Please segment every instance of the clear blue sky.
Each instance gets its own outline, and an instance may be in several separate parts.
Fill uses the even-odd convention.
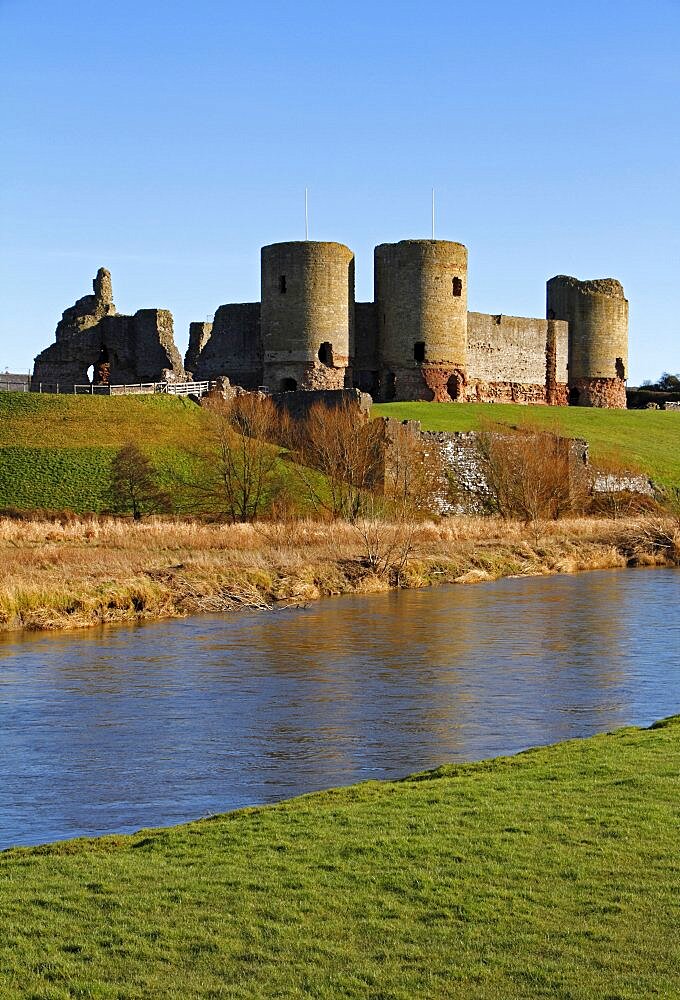
[[[310,2],[121,0],[102,5],[74,0],[0,0],[0,76],[2,80],[2,240],[0,248],[0,369],[24,370],[50,341],[62,310],[88,291],[97,266],[112,270],[115,303],[122,312],[158,305],[174,312],[176,341],[183,351],[191,319],[205,319],[220,303],[259,299],[259,246],[304,237],[303,190],[310,187],[311,238],[346,242],[357,254],[357,298],[372,299],[372,248],[376,243],[430,235],[430,187],[438,191],[437,237],[463,241],[469,248],[469,308],[486,312],[543,316],[546,278],[561,272],[584,278],[613,276],[622,280],[631,308],[630,382],[680,370],[680,2],[579,1],[558,5],[540,2]]]

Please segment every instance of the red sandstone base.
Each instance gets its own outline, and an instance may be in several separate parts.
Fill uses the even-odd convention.
[[[615,378],[594,378],[590,379],[576,379],[569,383],[569,404],[573,405],[600,408],[611,408],[626,409],[627,404],[625,383],[623,379]]]

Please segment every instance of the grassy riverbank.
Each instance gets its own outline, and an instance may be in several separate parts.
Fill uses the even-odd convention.
[[[680,997],[677,808],[680,792],[680,717],[646,730],[630,729],[476,764],[445,767],[398,782],[371,782],[168,829],[0,853],[0,995],[7,1000],[64,1000],[75,997],[126,1000],[297,997],[402,1000],[466,997],[487,1000],[536,997],[590,1000]]]
[[[123,520],[86,518],[64,522],[0,520],[0,630],[74,628],[102,623],[140,620],[272,605],[277,602],[305,603],[323,596],[384,590],[392,586],[419,587],[448,582],[475,582],[513,575],[531,575],[637,565],[668,565],[680,562],[680,528],[672,519],[572,519],[528,525],[491,518],[451,518],[438,523],[427,522],[415,526],[409,558],[399,575],[375,573],[366,562],[367,547],[358,529],[346,523],[300,521],[278,524],[210,525],[152,519],[139,523]],[[407,528],[381,525],[371,545],[385,551],[392,545],[397,555],[406,542]]]

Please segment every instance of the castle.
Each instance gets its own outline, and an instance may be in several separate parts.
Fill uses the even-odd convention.
[[[185,377],[189,371],[197,381],[225,377],[249,390],[264,386],[273,391],[360,388],[377,400],[489,401],[626,408],[628,306],[621,284],[613,279],[582,281],[563,275],[548,280],[546,319],[481,314],[467,311],[467,249],[460,243],[438,240],[408,240],[376,246],[374,254],[374,302],[354,302],[354,254],[340,243],[307,241],[279,243],[261,248],[261,302],[220,305],[212,323],[191,323],[188,350],[183,367],[172,339],[172,317],[165,310],[142,310],[131,317],[118,317],[112,305],[108,272],[101,270],[95,280],[94,293],[67,310],[57,330],[57,342],[35,359],[34,382],[78,381],[94,365],[95,380],[115,382]]]

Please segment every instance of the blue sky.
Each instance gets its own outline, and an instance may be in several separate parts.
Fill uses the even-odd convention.
[[[622,280],[631,308],[630,382],[680,370],[680,314],[676,302],[680,271],[680,2],[465,3],[448,2],[234,3],[120,0],[103,6],[76,0],[0,0],[1,135],[0,369],[27,370],[37,352],[51,342],[61,311],[86,292],[99,265],[112,270],[114,298],[120,312],[158,305],[174,312],[176,341],[183,351],[191,319],[205,319],[220,303],[259,299],[259,246],[304,236],[303,191],[309,186],[311,238],[344,241],[357,256],[357,299],[372,299],[372,248],[377,243],[430,235],[430,189],[437,190],[437,237],[463,241],[469,248],[469,308],[486,312],[543,316],[546,278],[561,272],[584,278],[613,276]]]

